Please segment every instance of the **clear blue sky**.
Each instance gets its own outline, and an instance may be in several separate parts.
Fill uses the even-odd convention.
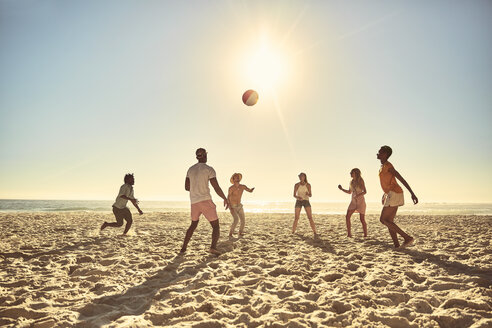
[[[224,191],[229,185],[229,177],[235,172],[243,173],[243,182],[256,190],[249,200],[291,200],[298,172],[305,171],[313,188],[314,200],[349,200],[336,187],[339,183],[347,187],[351,168],[360,167],[368,189],[367,200],[379,200],[382,193],[377,176],[379,165],[375,154],[382,144],[393,146],[392,162],[423,202],[492,202],[492,1],[124,1],[0,1],[0,198],[77,199],[114,199],[125,172],[136,173],[136,195],[143,199],[174,200],[189,198],[184,189],[185,170],[195,162],[194,149],[204,146],[209,152],[209,164],[215,168]],[[241,94],[248,89],[256,89],[261,97],[254,107],[241,104]],[[275,74],[276,80],[263,81]]]

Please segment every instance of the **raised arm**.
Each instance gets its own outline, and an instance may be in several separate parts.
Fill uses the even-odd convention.
[[[217,179],[214,177],[209,180],[215,191],[224,201],[224,205],[227,210],[229,207],[229,202],[227,197],[226,197],[218,183]]]
[[[185,189],[186,191],[190,191],[190,179],[187,177],[186,176],[185,183]]]
[[[339,189],[344,192],[350,194],[351,194],[351,191],[349,190],[343,189],[343,188],[339,183],[338,188]]]
[[[247,190],[245,191],[252,193],[255,188],[254,187],[250,189],[245,185],[243,185],[244,190]]]
[[[389,168],[389,172],[393,174],[408,190],[411,194],[412,199],[415,205],[416,204],[418,203],[418,199],[416,195],[414,193],[409,185],[403,177],[393,168]]]

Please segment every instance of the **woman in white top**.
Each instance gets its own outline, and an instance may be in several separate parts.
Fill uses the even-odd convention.
[[[300,173],[299,176],[300,182],[296,183],[294,187],[294,194],[293,194],[296,199],[295,210],[295,217],[292,230],[292,233],[295,233],[300,214],[302,207],[304,207],[314,234],[316,238],[317,236],[316,228],[312,215],[311,206],[309,201],[309,197],[312,197],[311,189],[311,185],[308,183],[306,173]]]
[[[357,167],[351,170],[350,174],[352,178],[348,190],[343,189],[341,185],[338,185],[338,188],[346,193],[351,194],[352,196],[351,202],[348,207],[346,217],[347,233],[348,237],[352,237],[351,230],[351,216],[355,211],[359,212],[364,234],[364,237],[367,237],[367,226],[365,221],[365,217],[366,205],[364,196],[367,192],[365,186],[364,180],[361,176],[361,172]]]

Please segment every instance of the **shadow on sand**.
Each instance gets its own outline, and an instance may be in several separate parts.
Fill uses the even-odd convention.
[[[298,237],[311,246],[319,248],[324,252],[336,254],[336,252],[334,248],[331,244],[331,243],[326,240],[325,240],[320,237],[314,238],[301,235],[298,235]]]
[[[375,239],[367,240],[364,243],[379,247],[378,252],[382,252],[391,251],[396,253],[407,254],[417,263],[421,263],[425,261],[435,264],[447,271],[449,275],[464,274],[470,276],[477,276],[490,282],[485,284],[483,287],[489,287],[492,283],[492,272],[479,268],[467,265],[456,261],[448,260],[444,254],[435,254],[417,250],[412,247],[395,249],[391,243],[391,240],[383,241]]]
[[[30,260],[34,258],[38,258],[45,255],[63,255],[59,253],[72,253],[72,251],[78,250],[81,248],[92,248],[94,245],[94,243],[99,243],[111,239],[110,237],[102,237],[98,236],[96,237],[85,237],[89,239],[89,240],[82,242],[75,243],[72,245],[68,245],[60,248],[54,249],[47,251],[38,251],[35,249],[31,249],[32,252],[26,251],[22,252],[20,251],[8,253],[0,252],[0,256],[7,258],[22,258],[25,260]]]
[[[211,254],[207,256],[201,261],[192,265],[185,265],[187,260],[186,255],[178,254],[163,268],[152,276],[148,278],[141,284],[127,289],[124,293],[106,296],[95,299],[91,302],[78,310],[80,322],[75,326],[80,327],[100,327],[116,320],[123,316],[132,315],[141,315],[150,309],[152,303],[165,298],[169,293],[181,291],[189,286],[182,287],[179,283],[183,280],[187,280],[197,275],[207,264],[220,258]]]

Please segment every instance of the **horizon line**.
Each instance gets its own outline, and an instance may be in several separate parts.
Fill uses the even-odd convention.
[[[53,199],[31,198],[0,198],[0,201],[114,201],[114,199]],[[439,201],[433,201],[424,202],[420,202],[417,204],[476,204],[474,205],[485,204],[492,205],[492,201],[468,202]],[[247,200],[242,202],[247,203],[274,203],[283,202],[281,203],[294,202],[291,200],[287,200]],[[148,199],[143,202],[189,202],[189,199]],[[342,203],[347,201],[335,200],[311,200],[311,202],[316,203]],[[380,203],[380,201],[365,201],[368,203]]]

